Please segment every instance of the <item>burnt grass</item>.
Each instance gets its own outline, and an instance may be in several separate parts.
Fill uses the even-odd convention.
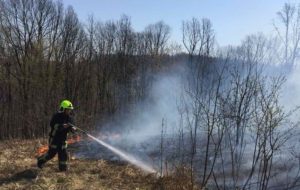
[[[57,156],[46,164],[44,168],[40,169],[36,167],[36,152],[39,146],[46,144],[47,140],[43,139],[44,140],[13,140],[0,142],[0,189],[10,190],[21,189],[27,190],[34,189],[42,189],[65,190],[72,189],[82,190],[87,189],[91,190],[112,189],[126,189],[130,190],[135,189],[184,189],[189,188],[189,180],[183,176],[175,176],[158,177],[154,174],[147,174],[135,167],[123,161],[113,161],[102,159],[92,159],[76,158],[76,143],[69,148],[69,168],[68,172],[59,172],[57,164]]]

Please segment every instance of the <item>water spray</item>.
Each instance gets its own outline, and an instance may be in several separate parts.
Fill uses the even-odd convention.
[[[92,139],[103,146],[110,150],[114,153],[118,155],[125,160],[134,165],[140,168],[146,172],[151,173],[157,173],[155,169],[154,169],[150,166],[144,163],[140,160],[137,159],[133,156],[118,149],[99,139],[93,136],[86,131],[74,125],[69,123],[69,125],[75,128],[79,131],[85,134]]]

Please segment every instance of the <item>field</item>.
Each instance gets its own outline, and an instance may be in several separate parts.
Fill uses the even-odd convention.
[[[0,189],[42,189],[75,189],[79,190],[87,189],[91,190],[96,189],[149,189],[161,189],[163,179],[151,174],[146,174],[133,166],[123,162],[114,162],[103,160],[96,160],[78,159],[72,156],[72,146],[70,152],[69,171],[65,173],[58,171],[57,161],[57,157],[47,163],[45,167],[42,170],[36,167],[36,160],[35,156],[37,148],[41,145],[46,143],[38,140],[30,141],[18,140],[20,141],[8,141],[0,142]]]

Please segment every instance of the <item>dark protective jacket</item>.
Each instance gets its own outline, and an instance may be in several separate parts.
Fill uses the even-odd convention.
[[[66,145],[67,135],[70,132],[74,133],[74,131],[72,128],[72,127],[65,128],[64,129],[63,124],[67,124],[69,123],[74,124],[73,119],[72,117],[62,112],[57,112],[59,113],[54,114],[50,122],[51,130],[49,136],[50,136],[49,141],[49,145],[63,146]]]

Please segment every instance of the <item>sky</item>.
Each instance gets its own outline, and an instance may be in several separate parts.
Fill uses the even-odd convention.
[[[190,20],[194,17],[199,19],[206,18],[210,19],[213,25],[217,41],[220,46],[234,45],[238,45],[247,35],[262,32],[267,35],[271,35],[274,30],[273,24],[277,17],[276,13],[282,9],[284,3],[288,2],[293,4],[300,3],[300,1],[294,0],[83,0],[62,0],[65,6],[72,6],[82,22],[86,22],[89,15],[93,15],[96,20],[104,22],[108,20],[118,20],[124,14],[130,17],[134,30],[138,32],[142,31],[147,25],[155,23],[162,20],[171,27],[171,41],[176,41],[181,43],[182,35],[182,21]]]

